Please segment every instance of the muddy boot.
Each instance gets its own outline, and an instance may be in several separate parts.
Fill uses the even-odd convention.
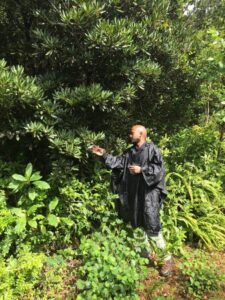
[[[171,275],[172,271],[173,262],[173,258],[171,256],[171,258],[164,260],[162,267],[159,270],[159,274],[162,276],[166,277],[170,275]]]

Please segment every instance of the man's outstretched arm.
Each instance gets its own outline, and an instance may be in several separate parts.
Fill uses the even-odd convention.
[[[105,149],[98,146],[97,145],[93,145],[91,149],[90,149],[92,153],[93,153],[101,157],[103,157],[105,164],[108,168],[113,169],[123,169],[124,167],[124,165],[125,155],[119,156],[114,156],[108,153],[107,153]]]

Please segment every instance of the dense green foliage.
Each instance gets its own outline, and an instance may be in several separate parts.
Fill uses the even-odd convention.
[[[110,172],[105,170],[100,160],[93,157],[88,149],[94,143],[98,143],[115,154],[120,154],[128,145],[128,129],[132,123],[141,122],[147,127],[150,139],[158,143],[164,157],[167,173],[168,196],[162,212],[163,229],[170,252],[178,255],[183,254],[183,242],[204,248],[224,250],[225,244],[225,144],[224,140],[225,124],[224,78],[225,60],[224,1],[190,1],[148,0],[128,1],[113,0],[79,1],[74,0],[28,1],[3,0],[0,4],[0,233],[0,260],[1,276],[0,291],[6,299],[51,299],[59,292],[69,299],[75,297],[95,299],[136,299],[140,279],[144,279],[144,261],[139,255],[138,241],[132,235],[128,226],[118,219],[115,210],[115,195],[110,194]],[[215,279],[205,268],[201,280],[197,281],[198,271],[196,266],[187,265],[187,276],[192,277],[191,287],[194,295],[200,295],[203,288],[215,288]],[[51,259],[57,262],[55,267],[48,264]],[[70,261],[79,260],[69,268]],[[201,288],[196,291],[195,281]],[[78,277],[76,289],[73,283]],[[67,275],[73,279],[68,281]]]
[[[147,269],[144,266],[146,259],[140,257],[140,255],[135,250],[135,240],[130,239],[131,245],[128,244],[129,238],[124,230],[120,231],[119,235],[115,235],[115,233],[107,230],[106,235],[99,233],[94,234],[91,239],[82,238],[79,251],[83,257],[84,265],[80,267],[79,273],[81,278],[77,281],[77,285],[81,292],[77,299],[138,299],[137,292],[137,288],[139,287],[138,280],[145,278]]]
[[[180,267],[182,271],[183,276],[184,276],[186,292],[192,297],[196,299],[202,299],[202,295],[207,291],[212,291],[218,289],[220,285],[224,282],[225,277],[224,273],[223,276],[220,272],[212,262],[210,262],[210,257],[205,255],[205,253],[200,251],[196,251],[192,257],[181,265]]]
[[[31,300],[35,294],[34,288],[37,283],[40,276],[41,269],[42,269],[45,257],[44,254],[37,254],[29,252],[24,251],[24,252],[20,254],[17,258],[9,258],[6,262],[1,259],[0,266],[0,283],[1,299],[7,299],[12,300],[18,297],[28,296]]]

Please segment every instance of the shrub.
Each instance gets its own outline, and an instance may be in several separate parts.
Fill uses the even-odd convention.
[[[24,299],[25,296],[30,299],[35,299],[34,296],[35,291],[34,287],[39,281],[39,276],[45,260],[45,254],[32,253],[24,250],[17,257],[11,257],[7,260],[0,259],[0,293],[4,299],[10,300],[19,299]]]
[[[184,277],[183,283],[186,291],[192,298],[194,297],[197,299],[202,299],[202,295],[208,292],[216,290],[220,285],[224,282],[225,276],[220,274],[218,269],[216,265],[215,266],[211,260],[210,262],[210,257],[205,252],[201,251],[196,251],[193,256],[188,259],[187,261],[183,262],[180,266],[181,271]]]
[[[58,197],[53,198],[48,195],[47,191],[50,187],[46,181],[41,180],[42,178],[39,172],[33,172],[32,164],[28,164],[23,175],[14,173],[8,187],[11,191],[0,190],[0,235],[1,239],[0,243],[1,249],[0,251],[3,256],[14,253],[20,245],[22,245],[27,242],[31,245],[39,244],[54,239],[54,230],[60,222],[68,223],[70,221],[65,218],[61,219],[53,213],[58,204]]]
[[[75,236],[83,236],[81,235],[90,232],[96,227],[112,223],[116,219],[116,215],[114,205],[114,201],[115,195],[112,195],[109,190],[108,183],[101,180],[98,183],[82,182],[75,178],[69,182],[68,182],[66,186],[60,189],[60,196],[61,200],[60,204],[60,208],[64,215],[71,219],[73,221],[73,225],[71,226],[70,237],[67,238],[72,238]]]
[[[85,299],[138,299],[137,290],[141,286],[139,281],[146,276],[146,267],[143,265],[146,263],[146,259],[140,257],[139,254],[132,249],[126,240],[126,233],[123,229],[119,234],[115,235],[112,231],[108,231],[106,235],[99,232],[94,233],[90,238],[82,237],[78,253],[82,256],[83,264],[79,270],[79,279],[77,282],[77,286],[80,292],[77,298],[78,300]]]
[[[167,174],[168,196],[164,204],[164,210],[162,211],[163,227],[164,232],[167,238],[170,242],[170,247],[177,251],[182,250],[182,242],[186,240],[192,243],[196,243],[200,246],[205,245],[209,248],[223,249],[225,245],[225,229],[224,200],[223,185],[222,181],[211,172],[211,169],[208,169],[208,164],[206,160],[204,165],[200,168],[191,163],[187,163],[182,165],[177,165],[174,171]]]

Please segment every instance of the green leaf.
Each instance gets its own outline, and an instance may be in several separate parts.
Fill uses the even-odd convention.
[[[23,210],[20,208],[13,208],[12,207],[11,212],[18,217],[23,217],[25,215]]]
[[[43,181],[34,181],[33,183],[38,189],[42,190],[46,190],[50,188],[50,186],[47,182]]]
[[[32,228],[37,228],[37,222],[34,220],[29,220],[28,223]]]
[[[12,177],[14,180],[22,182],[26,182],[27,180],[23,175],[17,174],[13,174]]]
[[[62,217],[61,220],[62,222],[69,226],[71,226],[75,223],[70,219],[65,217]]]
[[[40,172],[36,172],[30,177],[30,181],[37,181],[41,179],[43,177],[38,173]]]
[[[15,232],[20,233],[24,231],[26,227],[26,215],[24,215],[17,220],[17,224],[15,228]]]
[[[8,188],[13,189],[15,191],[17,191],[19,187],[19,183],[14,182],[10,182],[10,185],[9,183]]]
[[[218,64],[220,68],[223,68],[224,67],[223,62],[220,61]]]
[[[59,220],[55,215],[51,214],[49,214],[47,218],[49,225],[56,227],[58,225],[59,221]]]
[[[36,198],[38,194],[34,191],[29,191],[28,194],[29,199],[32,201]]]
[[[54,210],[58,204],[58,200],[59,202],[58,198],[56,198],[50,202],[49,205],[49,210],[50,212]]]
[[[31,176],[33,169],[32,165],[33,164],[29,163],[28,164],[25,171],[25,176],[27,180],[29,180]]]
[[[37,205],[33,205],[27,210],[27,214],[28,216],[35,212],[37,209],[44,206],[44,204],[35,204]]]
[[[78,279],[76,283],[78,289],[84,289],[85,288],[85,284],[83,280]]]
[[[40,220],[46,218],[42,215],[39,214],[35,216],[34,219],[36,220]]]
[[[40,226],[41,232],[42,234],[46,234],[47,230],[46,232],[46,227],[43,225]]]

